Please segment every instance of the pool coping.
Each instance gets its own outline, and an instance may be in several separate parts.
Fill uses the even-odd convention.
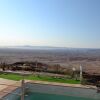
[[[91,89],[96,89],[97,90],[96,86],[89,85],[75,84],[61,83],[53,82],[41,81],[31,80],[27,80],[26,84],[27,83],[39,84],[48,85],[58,86],[69,87],[78,88]]]

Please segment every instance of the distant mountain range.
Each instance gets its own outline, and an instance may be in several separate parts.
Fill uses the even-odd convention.
[[[18,49],[33,49],[46,50],[100,50],[100,49],[92,48],[77,48],[65,47],[61,47],[47,46],[33,46],[29,45],[25,45],[23,46],[4,46],[0,47],[1,48],[5,48]]]
[[[22,49],[67,49],[67,47],[59,47],[47,46],[34,46],[26,45],[24,46],[10,46],[0,47],[3,48],[9,48]]]

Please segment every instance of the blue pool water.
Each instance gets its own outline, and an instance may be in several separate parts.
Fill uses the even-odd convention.
[[[67,96],[59,95],[50,94],[38,93],[29,93],[29,95],[28,93],[26,97],[25,95],[25,100],[95,100],[93,99],[86,98],[76,97]],[[19,100],[20,100],[20,98],[16,99]]]

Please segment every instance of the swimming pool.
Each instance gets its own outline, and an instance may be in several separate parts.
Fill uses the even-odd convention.
[[[74,97],[69,96],[57,95],[51,94],[37,93],[31,93],[27,94],[27,96],[25,98],[25,100],[95,100],[93,99],[88,98]],[[21,100],[21,98],[16,99],[19,100]]]
[[[100,94],[98,93],[97,93],[96,89],[92,89],[80,88],[70,87],[60,86],[41,84],[35,84],[27,83],[26,86],[27,87],[25,95],[25,100],[100,100]],[[9,95],[7,95],[3,97],[4,99],[5,100],[20,100],[21,97],[17,95],[7,94]],[[12,92],[15,93],[21,93],[21,88],[19,88],[14,91]]]

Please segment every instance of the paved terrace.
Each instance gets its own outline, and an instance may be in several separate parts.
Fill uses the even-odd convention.
[[[20,82],[16,81],[14,81],[6,79],[0,78],[0,98],[1,98],[14,90],[18,87],[20,86]]]

